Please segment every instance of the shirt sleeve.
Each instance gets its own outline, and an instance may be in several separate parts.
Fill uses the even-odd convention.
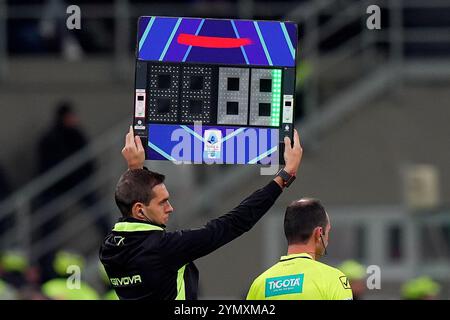
[[[249,289],[249,291],[247,295],[246,300],[265,300],[264,285],[265,279],[263,275],[264,274],[260,274],[253,282]]]
[[[259,220],[272,206],[283,190],[275,181],[271,181],[269,184],[253,193],[228,213],[210,221],[202,228],[172,232],[167,232],[162,236],[160,249],[163,257],[168,260],[169,264],[177,268],[189,262],[208,254],[226,244],[251,229]]]
[[[257,293],[257,280],[255,280],[252,284],[247,295],[246,300],[258,300],[262,298],[258,298]]]

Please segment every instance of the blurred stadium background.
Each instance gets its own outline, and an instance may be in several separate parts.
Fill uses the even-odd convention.
[[[200,299],[242,299],[253,279],[285,253],[286,247],[282,227],[284,209],[291,200],[304,196],[320,198],[331,216],[332,231],[326,263],[336,266],[349,259],[357,261],[364,267],[378,265],[381,272],[381,290],[365,290],[362,299],[398,299],[419,296],[422,289],[443,300],[450,296],[450,0],[365,0],[264,1],[260,0],[200,1],[87,0],[83,1],[35,0],[0,0],[0,165],[3,177],[0,193],[0,249],[2,254],[0,270],[0,299],[45,299],[36,263],[48,253],[61,249],[77,252],[85,259],[81,278],[102,296],[107,291],[98,268],[98,248],[103,235],[95,221],[107,221],[111,227],[119,215],[112,195],[119,176],[126,168],[120,152],[132,114],[134,82],[134,54],[137,18],[142,15],[156,15],[281,20],[296,21],[299,27],[299,59],[297,83],[297,125],[304,148],[304,157],[299,177],[294,185],[283,193],[275,206],[252,231],[218,251],[198,261],[200,272]],[[244,197],[269,179],[255,166],[177,166],[163,162],[150,162],[147,166],[165,174],[175,211],[169,229],[199,226],[230,209]],[[45,173],[39,173],[38,144],[40,137],[52,124],[56,107],[62,100],[72,103],[90,143]],[[96,172],[78,185],[41,205],[36,204],[44,191],[94,160]],[[66,9],[72,3],[81,7],[81,31],[65,29]],[[381,6],[381,30],[368,30],[366,7],[374,4]],[[34,233],[56,216],[63,222],[36,240]],[[417,281],[405,287],[407,281],[422,276],[431,277],[433,284]],[[82,206],[80,200],[94,192],[96,200]],[[22,280],[10,280],[14,273]]]

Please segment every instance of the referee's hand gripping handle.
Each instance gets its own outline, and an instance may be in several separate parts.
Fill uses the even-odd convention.
[[[284,154],[285,166],[284,170],[288,173],[292,175],[296,175],[301,162],[303,151],[300,143],[300,139],[298,133],[296,129],[294,129],[294,142],[292,147],[291,145],[291,141],[289,137],[284,138],[285,149]]]
[[[130,126],[129,131],[126,135],[124,148],[122,150],[122,154],[126,161],[129,169],[142,169],[144,165],[145,157],[145,152],[141,140],[139,136],[135,136],[132,126]]]

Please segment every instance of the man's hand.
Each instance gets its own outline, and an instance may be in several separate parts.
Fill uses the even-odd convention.
[[[141,140],[139,136],[134,136],[134,131],[131,125],[128,133],[127,133],[125,141],[125,145],[121,152],[123,156],[127,162],[129,169],[142,169],[144,164],[145,158],[145,152]]]
[[[285,166],[284,170],[292,175],[296,175],[299,166],[301,162],[303,150],[300,144],[299,136],[297,130],[294,129],[294,144],[291,148],[291,141],[289,137],[284,137],[285,149],[284,154]]]

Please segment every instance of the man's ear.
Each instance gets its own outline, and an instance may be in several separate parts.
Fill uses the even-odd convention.
[[[316,240],[317,238],[318,233],[318,229],[316,228],[314,228],[310,239],[312,238],[312,239]]]
[[[136,202],[132,207],[132,216],[134,217],[138,217],[143,218],[143,204],[139,202]]]
[[[314,229],[314,233],[315,239],[321,240],[320,239],[320,237],[323,236],[324,232],[323,228],[321,227],[317,227]]]

